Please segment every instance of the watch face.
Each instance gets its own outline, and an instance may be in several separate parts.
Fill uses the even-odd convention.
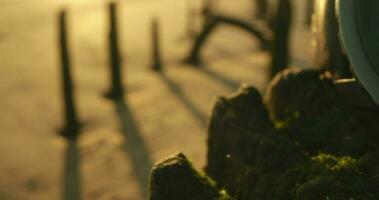
[[[350,61],[356,77],[373,99],[379,104],[379,0],[337,0],[337,12],[340,22],[340,30],[342,42],[347,55]]]

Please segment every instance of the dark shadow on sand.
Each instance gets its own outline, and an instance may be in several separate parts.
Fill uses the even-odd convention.
[[[67,142],[67,146],[64,158],[63,184],[62,199],[63,200],[82,200],[81,187],[80,163],[80,155],[77,143],[75,140],[68,140]]]
[[[148,190],[149,173],[153,165],[149,152],[143,139],[137,122],[133,116],[133,112],[130,108],[128,104],[124,100],[120,99],[121,100],[115,100],[114,102],[117,116],[120,122],[121,128],[121,132],[124,138],[124,148],[131,162],[135,177],[138,182],[138,185],[142,195],[141,199],[146,199]]]
[[[180,101],[187,109],[198,122],[202,127],[207,127],[208,123],[208,120],[205,114],[202,113],[190,99],[183,91],[179,85],[174,81],[166,75],[164,73],[160,73],[159,76],[161,80],[173,94],[177,95],[176,96]]]
[[[261,65],[257,63],[252,60],[245,58],[250,55],[255,55],[253,54],[261,51],[257,50],[249,52],[248,51],[244,52],[234,52],[233,50],[226,48],[212,48],[212,54],[207,56],[206,59],[209,60],[213,60],[226,59],[224,58],[230,59],[235,64],[233,65],[248,66],[252,66],[262,67]]]
[[[260,64],[246,58],[249,54],[250,53],[254,53],[260,51],[258,50],[254,51],[256,52],[242,52],[239,54],[225,47],[223,47],[218,48],[213,48],[213,54],[208,56],[207,55],[206,60],[214,60],[229,58],[227,59],[233,59],[234,64],[230,66],[230,70],[233,70],[234,67],[238,65],[243,66],[254,67],[258,67],[260,68],[265,67]],[[202,73],[212,79],[220,83],[225,86],[232,92],[237,91],[241,84],[241,82],[232,79],[219,72],[216,71],[207,66],[207,65],[206,61],[202,64],[202,66],[201,67],[197,67],[198,71]]]
[[[229,78],[218,72],[213,70],[208,67],[201,67],[196,69],[200,72],[212,79],[218,82],[227,87],[230,91],[234,92],[235,91],[240,87],[241,83],[238,82]]]

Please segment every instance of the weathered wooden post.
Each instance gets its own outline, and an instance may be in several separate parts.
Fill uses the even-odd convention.
[[[267,20],[268,8],[268,4],[267,0],[253,0],[255,1],[254,4],[256,10],[255,11],[255,18],[259,20]]]
[[[64,112],[65,124],[61,131],[61,135],[69,139],[74,139],[78,136],[80,129],[80,123],[79,123],[75,104],[74,99],[74,88],[71,71],[71,67],[69,51],[68,38],[67,31],[66,10],[62,10],[59,14],[59,42],[61,61],[61,69],[62,77],[61,75],[63,97],[64,105]]]
[[[195,11],[192,7],[188,7],[187,9],[186,24],[186,34],[188,37],[189,38],[194,38],[196,35],[195,21],[196,13],[196,9]]]
[[[314,0],[308,0],[306,1],[305,14],[305,19],[304,24],[309,27],[311,26],[312,22],[312,17],[314,9],[314,4],[315,4]]]
[[[214,1],[216,0],[203,0],[202,3],[202,11],[201,11],[203,15],[203,24],[208,24],[210,19],[211,19],[212,16],[211,15],[212,10],[214,7],[216,2]]]
[[[292,17],[292,11],[291,0],[279,0],[276,11],[274,14],[275,16],[273,20],[273,35],[271,47],[271,78],[273,76],[287,67],[289,59],[289,46],[290,32]]]
[[[197,67],[201,67],[202,63],[202,60],[200,56],[200,51],[201,53],[202,48],[209,37],[214,31],[219,23],[218,22],[216,19],[212,18],[211,17],[205,25],[204,23],[202,30],[195,40],[190,52],[189,56],[186,58],[184,62],[193,66]]]
[[[161,51],[160,48],[160,30],[158,18],[154,17],[151,22],[151,30],[152,36],[151,34],[152,40],[151,42],[152,46],[152,64],[151,66],[152,70],[157,71],[162,71]]]
[[[267,39],[267,35],[265,35],[265,31],[249,23],[235,18],[222,15],[211,14],[207,24],[204,24],[202,31],[198,35],[194,42],[189,55],[184,62],[193,66],[198,67],[202,67],[202,61],[200,55],[202,49],[207,41],[211,35],[220,24],[228,24],[234,26],[247,32],[255,38],[259,39],[261,43],[262,48],[266,49],[269,45],[269,40]]]
[[[110,67],[111,88],[106,92],[105,97],[111,99],[119,99],[123,97],[123,93],[124,93],[123,89],[122,78],[122,65],[118,43],[118,34],[117,11],[117,5],[115,2],[111,2],[108,7],[109,11],[109,45]]]
[[[304,25],[308,27],[310,27],[312,22],[312,17],[314,9],[314,0],[306,0],[305,5],[306,3],[305,12]]]

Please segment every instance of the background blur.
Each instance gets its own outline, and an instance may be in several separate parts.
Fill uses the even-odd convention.
[[[153,163],[178,151],[183,152],[193,161],[195,166],[200,169],[204,166],[206,150],[207,122],[216,96],[232,94],[242,82],[255,86],[263,92],[268,80],[269,56],[267,52],[259,50],[258,42],[241,30],[226,26],[220,27],[207,44],[202,54],[207,66],[202,69],[191,68],[182,62],[189,52],[193,39],[188,35],[189,29],[199,31],[203,21],[201,14],[202,0],[128,0],[118,1],[118,17],[120,46],[124,69],[123,80],[126,91],[125,104],[120,108],[101,96],[109,86],[108,29],[107,0],[0,0],[0,200],[106,199],[119,200],[140,200],[146,197],[148,172]],[[60,77],[60,62],[58,45],[58,11],[66,7],[68,14],[68,29],[78,113],[84,127],[78,142],[67,142],[56,132],[63,125]],[[310,28],[304,25],[305,0],[294,0],[294,24],[291,42],[291,66],[309,67],[311,48]],[[248,21],[254,20],[254,0],[219,0],[215,9],[222,13]],[[164,73],[157,73],[150,70],[151,60],[151,37],[150,24],[153,17],[157,17],[160,26],[162,58],[164,65]]]

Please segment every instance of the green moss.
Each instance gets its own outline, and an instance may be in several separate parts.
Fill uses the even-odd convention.
[[[275,120],[274,123],[276,129],[282,129],[290,127],[291,124],[300,118],[300,111],[294,110],[286,111],[287,114],[288,112],[288,117],[284,119],[280,120]]]
[[[328,154],[319,154],[319,155],[312,157],[309,163],[303,165],[306,173],[305,179],[297,184],[296,189],[296,199],[299,200],[333,199],[339,200],[348,199],[378,199],[379,196],[377,190],[378,183],[374,177],[363,172],[360,167],[360,161],[351,157],[339,157]]]
[[[338,158],[335,156],[328,154],[322,154],[324,153],[320,154],[311,158],[312,160],[313,161],[324,166],[327,169],[331,171],[339,171],[345,169],[352,169],[356,167],[357,161],[356,159],[349,157],[342,157]]]

